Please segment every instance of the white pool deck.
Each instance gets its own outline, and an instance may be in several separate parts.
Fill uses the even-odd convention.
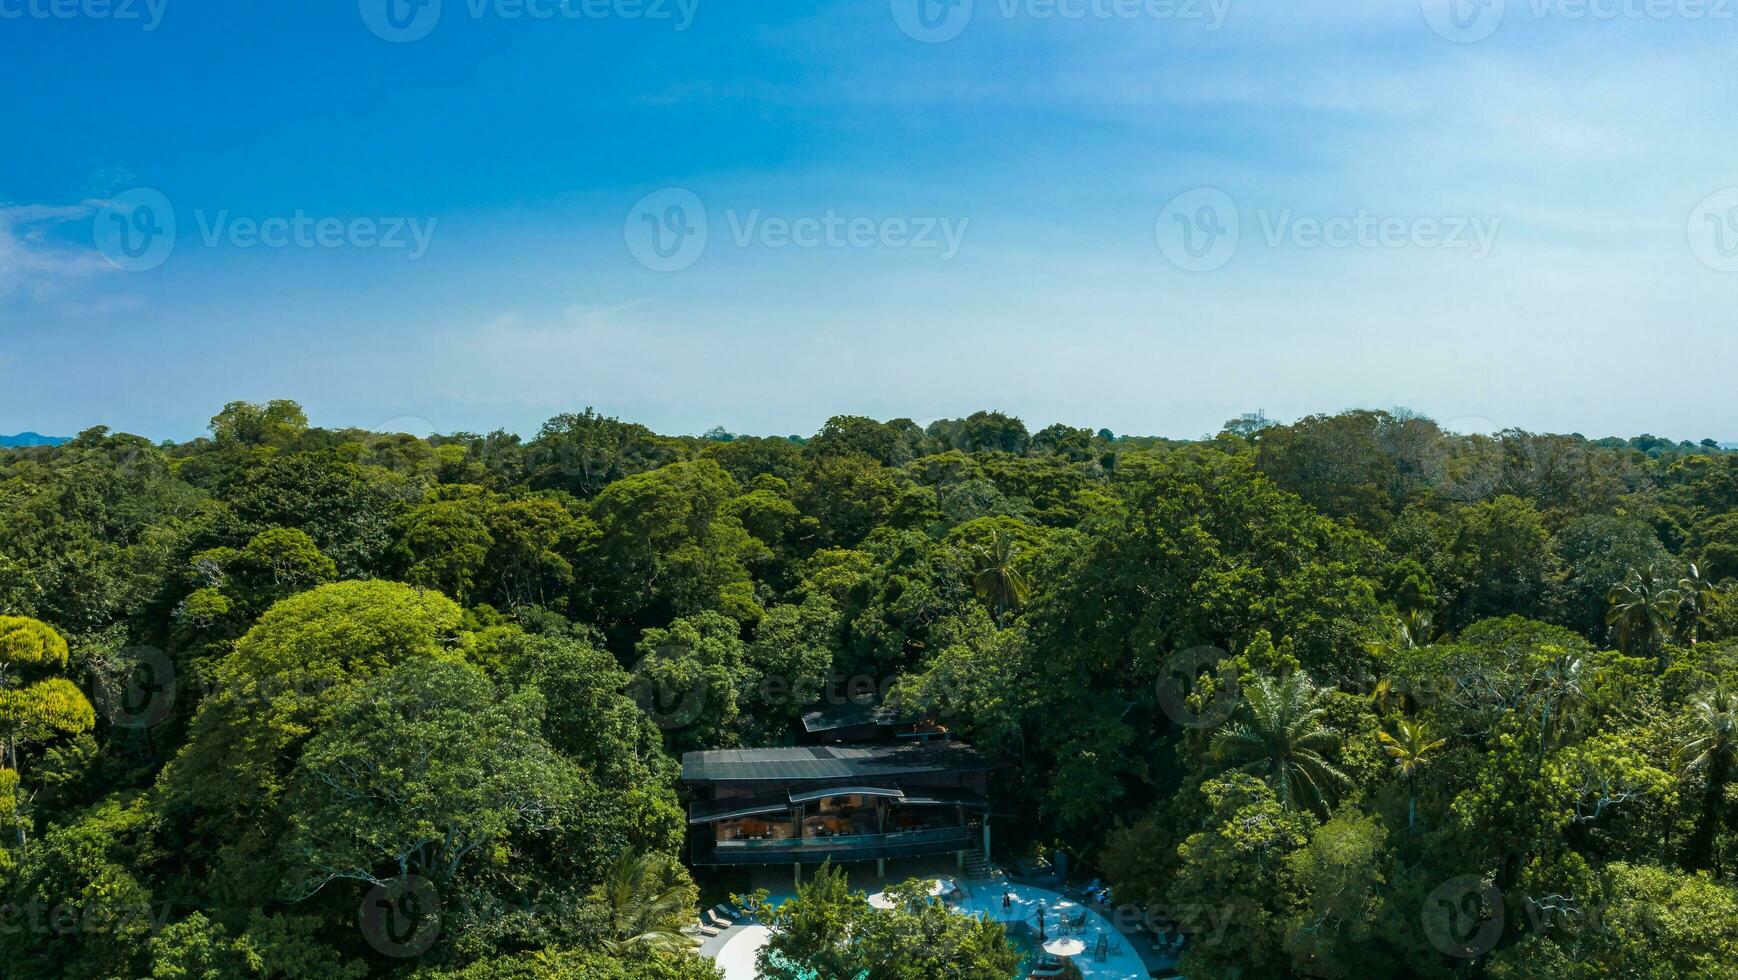
[[[940,879],[951,887],[957,880],[969,894],[955,907],[961,912],[1004,922],[1027,922],[1035,931],[1039,906],[1046,908],[1046,930],[1051,939],[1066,933],[1084,941],[1089,952],[1074,959],[1086,980],[1148,980],[1149,971],[1130,943],[1101,914],[1088,908],[1085,928],[1064,933],[1057,931],[1063,917],[1078,917],[1083,906],[1061,894],[1033,886],[998,880],[969,882],[944,876]],[[734,931],[714,957],[727,980],[756,980],[756,956],[772,935],[765,925],[749,925]],[[1121,950],[1108,954],[1102,962],[1093,957],[1100,936],[1109,936],[1108,945]],[[774,904],[790,896],[772,896]],[[879,892],[871,896],[872,901],[881,897]]]

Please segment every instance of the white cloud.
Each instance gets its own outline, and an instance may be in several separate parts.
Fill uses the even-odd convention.
[[[114,271],[90,245],[79,247],[73,237],[96,211],[98,202],[87,201],[74,205],[0,205],[0,307],[19,300],[36,302],[61,295],[71,286]]]

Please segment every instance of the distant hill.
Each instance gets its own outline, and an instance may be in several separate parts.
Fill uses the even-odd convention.
[[[69,437],[52,437],[33,432],[25,432],[14,435],[6,436],[0,436],[0,448],[7,448],[57,445],[70,441]]]

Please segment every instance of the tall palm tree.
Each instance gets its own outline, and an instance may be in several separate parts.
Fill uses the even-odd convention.
[[[1338,745],[1340,736],[1321,721],[1325,713],[1315,688],[1301,671],[1280,679],[1261,677],[1247,690],[1244,717],[1217,732],[1212,747],[1218,757],[1250,773],[1264,777],[1284,806],[1308,805],[1323,815],[1339,789],[1350,785],[1350,779],[1322,755]]]
[[[1432,613],[1426,610],[1411,610],[1394,619],[1395,633],[1365,642],[1364,649],[1378,662],[1391,661],[1395,655],[1429,645],[1437,639],[1437,630]],[[1387,713],[1397,702],[1403,707],[1407,693],[1405,679],[1389,676],[1377,680],[1370,698],[1380,713]]]
[[[609,932],[600,942],[612,954],[636,949],[677,950],[690,948],[695,941],[679,931],[681,922],[691,914],[690,899],[668,860],[658,855],[640,854],[628,847],[612,862],[603,881],[593,889],[591,899],[607,911]]]
[[[1580,654],[1572,650],[1563,650],[1551,658],[1545,667],[1533,680],[1531,693],[1539,701],[1539,756],[1542,763],[1550,745],[1551,737],[1561,731],[1573,730],[1574,715],[1571,710],[1585,699],[1586,662]]]
[[[1396,734],[1392,735],[1385,731],[1378,731],[1378,737],[1388,755],[1394,759],[1407,787],[1408,799],[1408,832],[1414,832],[1416,811],[1415,792],[1415,777],[1428,763],[1435,752],[1447,744],[1445,739],[1433,739],[1428,724],[1420,720],[1410,720],[1402,718],[1396,722]]]
[[[1012,536],[1004,530],[997,530],[991,547],[980,550],[977,570],[974,575],[973,584],[977,596],[990,605],[998,619],[1023,606],[1030,594],[1030,582],[1027,576],[1016,567],[1019,550]]]
[[[1378,655],[1410,650],[1429,645],[1436,638],[1436,627],[1433,614],[1426,610],[1411,610],[1393,619],[1397,634],[1369,641],[1364,644],[1366,651]]]
[[[1665,666],[1662,640],[1672,622],[1682,598],[1680,593],[1659,580],[1651,565],[1648,569],[1631,569],[1623,582],[1613,587],[1608,594],[1609,607],[1605,621],[1615,632],[1619,646],[1631,656],[1655,656],[1659,658],[1659,669],[1663,672]]]
[[[1679,746],[1680,758],[1688,759],[1686,771],[1706,770],[1707,780],[1702,809],[1690,847],[1690,861],[1692,866],[1716,871],[1713,847],[1720,827],[1726,787],[1738,762],[1738,698],[1722,686],[1697,698],[1692,704],[1693,734]]]
[[[1677,615],[1677,630],[1679,637],[1693,647],[1699,642],[1702,622],[1709,612],[1709,600],[1718,590],[1716,584],[1708,578],[1697,563],[1691,563],[1685,575],[1678,580],[1677,589],[1681,599]]]

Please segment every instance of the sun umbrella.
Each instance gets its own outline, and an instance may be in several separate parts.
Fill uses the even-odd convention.
[[[1059,937],[1044,945],[1045,952],[1053,956],[1064,958],[1070,958],[1084,953],[1086,947],[1083,941],[1074,937]]]

